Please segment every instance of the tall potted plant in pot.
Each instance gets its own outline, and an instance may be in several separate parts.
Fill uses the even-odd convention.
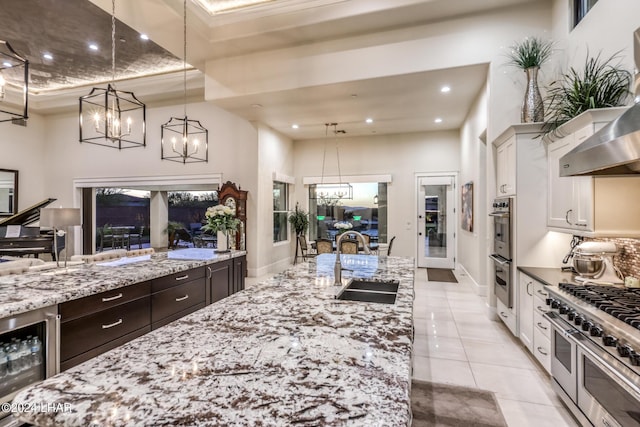
[[[528,37],[521,42],[511,46],[511,50],[508,56],[509,60],[508,64],[523,70],[526,74],[527,82],[525,94],[521,112],[521,123],[543,122],[544,118],[544,106],[537,80],[538,72],[542,64],[546,62],[551,56],[553,49],[553,43],[536,37]]]
[[[294,211],[289,214],[288,221],[295,232],[297,237],[296,240],[296,245],[295,256],[294,260],[297,260],[298,256],[298,249],[300,242],[299,236],[305,235],[309,225],[309,214],[304,210],[299,208],[299,204],[297,202]]]

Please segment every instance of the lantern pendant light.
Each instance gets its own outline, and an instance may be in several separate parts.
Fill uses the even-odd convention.
[[[337,135],[339,133],[345,133],[345,131],[336,129],[338,123],[325,123],[325,135],[328,136],[328,130],[330,126],[332,126],[334,135],[337,163],[338,175],[338,183],[324,184],[324,175],[325,167],[327,138],[325,141],[323,156],[322,168],[321,183],[316,185],[312,192],[310,190],[310,198],[320,200],[322,204],[332,205],[337,203],[338,201],[346,199],[353,199],[353,187],[348,183],[343,183],[341,175],[339,151]]]
[[[187,13],[186,0],[183,0],[183,96],[184,118],[171,117],[169,121],[161,126],[161,159],[182,163],[184,164],[189,163],[208,162],[208,130],[197,120],[188,119],[187,112],[187,91],[186,87],[187,57]]]
[[[27,118],[28,120],[28,91],[29,69],[29,61],[17,53],[15,51],[7,41],[0,40],[0,122],[11,122],[24,125]],[[13,96],[14,93],[22,92],[22,96]],[[17,90],[7,90],[8,86]]]
[[[138,100],[133,92],[115,90],[115,0],[112,0],[111,33],[111,42],[112,82],[105,88],[93,88],[88,95],[80,97],[79,118],[79,139],[81,143],[88,143],[120,149],[140,147],[146,146],[146,109],[145,104]]]

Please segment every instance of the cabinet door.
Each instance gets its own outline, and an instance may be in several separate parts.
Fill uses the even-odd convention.
[[[503,196],[514,195],[516,192],[516,137],[515,135],[502,144],[497,149],[497,162],[496,169],[497,183],[496,194],[499,196]]]
[[[547,216],[547,226],[559,228],[571,228],[570,216],[573,209],[574,177],[560,177],[559,172],[559,159],[573,148],[573,136],[569,135],[548,145],[547,149],[548,169],[548,193]]]
[[[232,291],[233,269],[232,261],[228,260],[208,266],[209,272],[209,290],[210,298],[208,304],[213,303],[229,296]]]
[[[594,183],[592,177],[586,176],[584,177],[573,177],[573,192],[571,221],[574,229],[586,231],[594,231],[593,213],[594,209]],[[577,146],[594,133],[594,129],[593,125],[589,125],[575,132],[572,144],[572,148]]]
[[[533,352],[533,342],[534,326],[533,322],[534,289],[534,280],[528,276],[520,272],[519,277],[519,288],[518,292],[519,296],[518,315],[518,319],[520,339],[530,352]]]
[[[246,256],[234,258],[234,276],[233,285],[234,293],[244,290],[245,275],[246,267]]]

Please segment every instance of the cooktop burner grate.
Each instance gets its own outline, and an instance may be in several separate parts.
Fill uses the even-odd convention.
[[[588,284],[582,285],[578,285],[566,283],[560,283],[558,288],[594,306],[608,314],[621,320],[637,329],[640,329],[640,290],[636,289],[618,288],[609,286],[593,285]]]

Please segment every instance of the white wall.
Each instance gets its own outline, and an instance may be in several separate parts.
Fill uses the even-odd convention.
[[[256,219],[258,222],[257,227],[256,246],[258,259],[256,271],[252,271],[249,275],[258,276],[279,271],[289,266],[295,249],[295,237],[289,229],[289,240],[285,242],[273,243],[273,172],[293,177],[293,144],[290,139],[265,125],[257,124],[258,134],[258,174]],[[292,192],[290,200],[294,197]],[[291,207],[296,203],[290,203]]]
[[[486,286],[487,226],[487,213],[486,198],[487,194],[486,179],[486,142],[481,140],[481,136],[486,132],[487,122],[488,91],[486,86],[475,101],[461,129],[460,186],[468,182],[473,182],[473,232],[463,230],[458,223],[458,260],[476,284],[480,286]]]
[[[394,242],[394,255],[415,257],[417,247],[416,211],[417,202],[415,173],[458,172],[460,167],[460,153],[459,134],[456,130],[443,132],[417,133],[360,137],[339,137],[341,174],[346,175],[391,174],[393,182],[388,185],[388,236],[397,236]],[[296,184],[295,198],[306,209],[308,205],[308,187],[302,186],[302,178],[306,176],[321,176],[324,145],[327,141],[327,158],[325,168],[325,176],[337,176],[337,166],[334,153],[335,142],[319,139],[315,140],[296,141],[294,145],[294,157]]]

